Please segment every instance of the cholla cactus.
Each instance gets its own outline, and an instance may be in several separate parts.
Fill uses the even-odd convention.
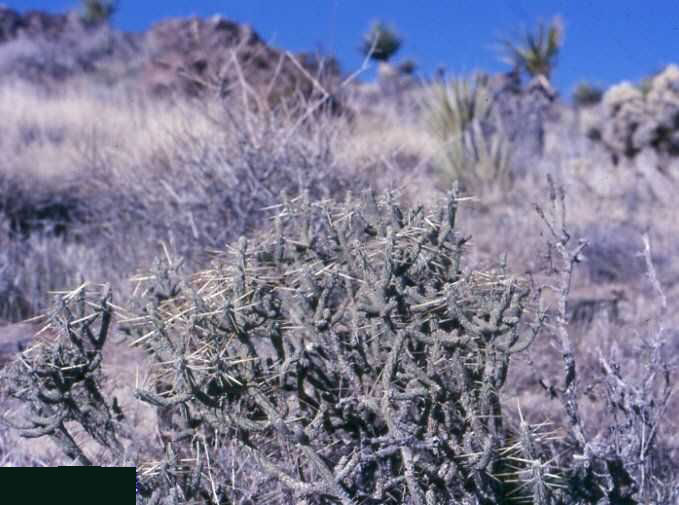
[[[400,35],[396,32],[394,28],[381,21],[374,22],[371,28],[364,36],[360,49],[365,56],[377,61],[386,62],[400,49],[402,42]]]
[[[644,98],[643,93],[635,86],[629,82],[625,81],[610,87],[605,93],[603,97],[603,103],[604,107],[610,114],[614,114],[619,110],[622,105],[629,103],[642,103]]]
[[[256,466],[244,474],[243,479],[280,482],[279,499],[251,494],[250,503],[428,504],[433,503],[508,503],[538,484],[549,497],[553,478],[528,476],[520,460],[522,450],[506,434],[499,397],[511,355],[528,347],[533,334],[519,332],[518,325],[529,290],[525,282],[499,271],[463,273],[460,261],[467,239],[456,231],[458,195],[455,190],[434,210],[402,208],[393,193],[378,197],[368,192],[358,203],[311,202],[304,196],[286,202],[278,211],[273,232],[248,241],[244,238],[210,270],[172,281],[174,268],[157,270],[141,284],[144,311],[135,319],[140,343],[154,356],[154,378],[165,383],[161,390],[141,389],[138,397],[164,410],[176,423],[174,433],[195,440],[205,437],[208,448],[237,443]],[[177,461],[191,462],[203,459],[186,448],[175,442]],[[526,427],[526,436],[536,442],[541,437]],[[529,455],[540,465],[540,450]],[[546,462],[545,473],[555,473]],[[218,503],[233,501],[224,495]]]

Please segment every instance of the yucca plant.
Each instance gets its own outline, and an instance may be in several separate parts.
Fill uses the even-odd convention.
[[[381,21],[376,21],[364,36],[360,49],[361,53],[365,56],[380,62],[386,62],[399,50],[402,44],[402,38],[394,28]]]
[[[424,108],[426,115],[426,122],[431,133],[440,142],[440,157],[438,161],[439,168],[445,179],[457,179],[465,190],[477,193],[486,191],[492,186],[507,186],[511,156],[510,145],[502,127],[502,123],[491,107],[492,99],[487,77],[483,75],[477,75],[470,78],[456,79],[449,83],[439,83],[432,86],[425,100]]]
[[[511,65],[517,70],[525,72],[532,77],[542,76],[549,81],[557,59],[559,51],[563,43],[563,25],[560,17],[556,17],[546,26],[542,21],[534,32],[527,31],[522,40],[518,37],[514,40],[502,40],[501,43],[504,54],[503,61]]]

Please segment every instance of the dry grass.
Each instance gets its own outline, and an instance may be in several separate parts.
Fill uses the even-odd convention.
[[[148,165],[157,153],[172,152],[176,135],[190,126],[192,132],[201,137],[215,136],[215,127],[205,116],[198,114],[187,104],[148,100],[138,95],[102,90],[98,95],[87,89],[66,89],[58,94],[52,93],[48,95],[23,83],[0,86],[0,113],[4,119],[0,144],[4,154],[11,157],[5,162],[15,171],[47,178],[62,178],[69,175],[87,176],[86,163],[95,156],[121,174],[139,165]]]
[[[0,227],[6,230],[0,255],[0,292],[24,301],[21,311],[0,302],[0,316],[18,321],[46,309],[47,291],[79,283],[82,279],[112,283],[125,294],[124,278],[150,263],[162,242],[168,243],[190,262],[203,262],[206,250],[217,248],[267,222],[265,208],[278,202],[284,191],[293,194],[307,188],[316,198],[340,193],[352,184],[360,185],[360,174],[348,174],[335,155],[345,129],[343,122],[315,116],[313,129],[291,117],[253,114],[236,104],[211,101],[196,103],[157,101],[134,95],[111,92],[102,96],[76,89],[56,96],[43,96],[27,87],[8,87],[0,91],[0,113],[10,119],[0,146],[6,155],[0,163],[0,187],[6,196],[0,204]]]

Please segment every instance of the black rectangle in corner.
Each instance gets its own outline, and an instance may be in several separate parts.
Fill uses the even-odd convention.
[[[25,505],[52,503],[62,503],[70,505],[105,502],[123,505],[136,503],[136,471],[134,467],[90,467],[75,466],[71,467],[0,467],[0,486],[4,503],[21,503]]]

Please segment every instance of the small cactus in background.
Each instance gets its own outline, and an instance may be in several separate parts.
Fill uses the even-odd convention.
[[[81,9],[81,20],[88,25],[98,25],[108,23],[117,9],[117,0],[82,0]]]
[[[387,62],[400,48],[402,44],[402,38],[394,28],[381,21],[376,21],[364,36],[360,49],[363,55],[379,62]]]
[[[503,60],[518,70],[526,73],[531,77],[542,76],[549,81],[557,60],[558,54],[563,43],[563,25],[559,17],[555,17],[547,27],[543,22],[539,24],[535,32],[527,31],[523,41],[515,40],[501,40],[504,54]]]
[[[580,108],[589,107],[600,103],[603,97],[603,90],[591,84],[584,82],[578,84],[573,94],[573,102],[576,107]]]

